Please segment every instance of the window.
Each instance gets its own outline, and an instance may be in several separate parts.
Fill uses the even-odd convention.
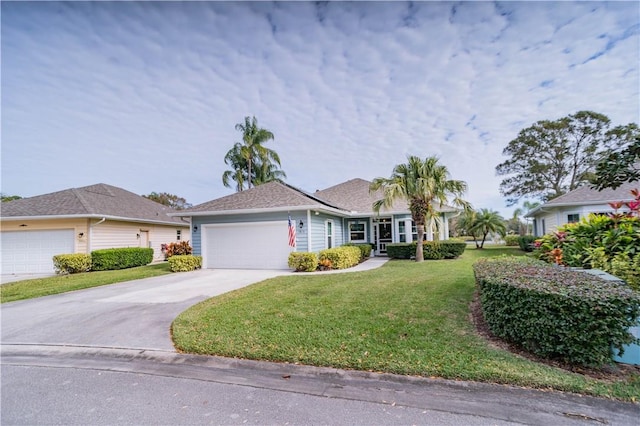
[[[176,241],[180,241],[181,239],[181,230],[176,230]]]
[[[332,248],[333,246],[333,221],[328,219],[325,223],[326,248]]]
[[[366,242],[366,222],[349,222],[349,242]]]
[[[568,214],[567,217],[567,222],[570,223],[574,223],[579,222],[580,218],[580,215],[578,214]]]
[[[399,242],[403,243],[407,242],[406,233],[406,228],[405,221],[401,221],[399,222],[398,223],[398,228]]]

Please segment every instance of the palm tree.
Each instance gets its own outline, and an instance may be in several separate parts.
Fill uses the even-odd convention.
[[[383,198],[373,203],[373,210],[378,213],[382,207],[390,208],[396,200],[404,200],[408,202],[410,211],[417,230],[416,261],[421,263],[424,259],[422,242],[424,238],[425,228],[425,223],[432,223],[439,216],[435,205],[448,203],[448,197],[453,196],[452,203],[465,209],[469,207],[469,203],[460,198],[467,189],[467,184],[462,181],[449,179],[449,172],[445,166],[438,164],[438,157],[428,157],[423,160],[416,156],[408,156],[408,163],[396,165],[390,178],[375,178],[370,186],[370,192],[382,190]]]
[[[261,161],[254,164],[253,171],[252,181],[255,186],[275,180],[283,180],[287,177],[285,172],[282,170],[280,170],[276,164],[269,162],[263,162]]]
[[[248,188],[256,185],[255,177],[260,176],[260,183],[276,179],[285,174],[277,168],[281,165],[279,155],[274,151],[264,146],[267,141],[275,139],[273,133],[268,130],[259,127],[255,116],[251,118],[247,116],[243,123],[236,124],[235,129],[243,133],[242,143],[236,143],[231,150],[228,151],[225,157],[225,163],[232,166],[234,170],[230,171],[226,171],[223,175],[223,185],[230,187],[229,179],[236,181],[236,187],[237,191],[243,191],[245,180]],[[262,172],[257,172],[256,169],[260,163],[264,166]],[[267,173],[266,177],[263,172]]]
[[[503,237],[506,233],[506,227],[503,219],[498,212],[487,209],[482,209],[475,214],[475,219],[472,224],[473,231],[483,235],[480,245],[476,244],[476,248],[482,249],[487,237],[488,233],[497,233]]]

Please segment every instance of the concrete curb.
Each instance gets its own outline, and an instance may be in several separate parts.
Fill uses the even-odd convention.
[[[475,416],[527,424],[576,424],[576,420],[606,424],[635,425],[640,415],[640,405],[559,392],[551,392],[501,385],[345,370],[340,369],[186,354],[160,350],[79,346],[52,346],[21,344],[3,344],[0,348],[2,364],[13,365],[87,369],[144,374],[214,382],[319,396],[363,401]]]

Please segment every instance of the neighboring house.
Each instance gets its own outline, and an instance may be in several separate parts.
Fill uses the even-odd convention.
[[[189,222],[179,217],[167,216],[177,211],[170,208],[120,188],[104,184],[81,187],[2,203],[0,207],[1,250],[2,274],[33,273],[49,273],[54,271],[52,257],[57,254],[78,253],[88,253],[97,249],[128,247],[150,247],[154,249],[154,260],[162,260],[161,244],[189,239]]]
[[[383,197],[381,193],[369,194],[370,181],[354,179],[313,194],[309,194],[285,183],[275,181],[198,205],[180,212],[180,216],[188,216],[191,220],[192,243],[194,254],[203,256],[203,268],[287,269],[288,254],[293,250],[314,252],[348,243],[373,243],[376,254],[386,254],[386,244],[394,242],[407,242],[415,239],[416,234],[407,203],[397,203],[393,208],[374,213],[372,207],[373,202]],[[446,206],[439,206],[444,226],[439,232],[439,240],[448,238],[448,217],[459,213],[456,209]],[[288,220],[289,216],[296,229],[296,248],[290,247],[288,241]],[[427,239],[433,239],[433,232],[430,228],[427,233]]]
[[[640,187],[640,182],[629,182],[616,189],[605,189],[600,192],[585,185],[552,200],[528,212],[525,217],[533,219],[533,230],[534,236],[540,236],[554,231],[563,224],[577,222],[586,217],[591,213],[602,214],[611,213],[615,210],[608,204],[611,202],[630,201],[634,199],[630,191]],[[630,210],[624,205],[619,211],[625,212]]]

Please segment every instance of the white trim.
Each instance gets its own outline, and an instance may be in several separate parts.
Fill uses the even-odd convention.
[[[352,243],[366,243],[367,241],[367,221],[365,220],[348,220],[347,223],[347,242]],[[360,225],[360,224],[364,225],[363,234],[364,238],[362,239],[356,240],[352,240],[351,237],[351,226],[352,224],[356,225]]]
[[[326,219],[324,223],[325,223],[324,231],[325,237],[325,248],[327,249],[336,247],[335,246],[335,224],[333,219]],[[328,230],[328,226],[329,222],[331,225],[331,234],[329,235]],[[329,236],[331,237],[331,243],[329,247],[329,244]]]
[[[49,220],[72,219],[81,219],[85,218],[92,219],[100,219],[105,218],[109,220],[155,224],[160,224],[164,225],[188,227],[190,223],[186,222],[180,223],[179,222],[163,221],[157,220],[159,221],[136,218],[93,214],[89,215],[84,215],[51,215],[29,216],[20,216],[0,217],[0,221],[8,221],[6,222],[15,221],[38,220]],[[190,217],[183,215],[178,215],[182,217]]]
[[[307,210],[307,252],[311,252],[312,250],[312,240],[311,242],[312,236],[311,238],[312,233],[311,210]]]

